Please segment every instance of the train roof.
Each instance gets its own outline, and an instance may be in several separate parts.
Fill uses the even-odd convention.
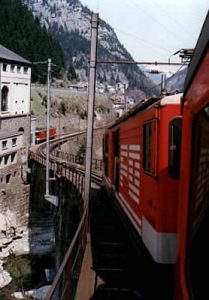
[[[12,51],[0,44],[0,60],[3,61],[11,61],[20,63],[28,65],[31,65],[31,62],[27,60],[19,55]]]
[[[161,107],[162,105],[173,104],[179,104],[181,103],[181,99],[183,95],[183,93],[177,93],[179,94],[175,94],[168,96],[166,96],[161,99],[160,103]]]
[[[45,127],[37,127],[34,129],[38,131],[41,130],[45,130],[47,128]]]
[[[47,127],[36,127],[35,129],[36,131],[47,130]],[[52,126],[50,126],[50,129],[55,128]]]
[[[185,80],[184,89],[184,94],[185,94],[189,87],[198,68],[204,56],[205,52],[209,45],[209,10],[208,12],[202,28],[197,42],[195,48],[194,53],[192,57],[192,59],[189,65],[187,75]]]
[[[136,104],[134,107],[124,114],[119,118],[108,126],[107,128],[111,128],[122,122],[127,119],[128,119],[133,116],[149,107],[151,107],[155,105],[163,106],[168,105],[180,104],[181,103],[181,99],[183,95],[182,93],[177,93],[179,94],[168,95],[170,96],[158,97],[154,97],[147,99],[145,99]]]

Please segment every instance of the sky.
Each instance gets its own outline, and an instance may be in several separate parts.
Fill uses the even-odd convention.
[[[171,62],[180,61],[178,55],[171,55],[180,49],[185,48],[194,48],[195,46],[209,7],[209,0],[81,0],[82,4],[87,6],[94,12],[99,13],[99,17],[111,25],[115,31],[119,40],[133,57],[135,61],[167,61],[170,56]]]

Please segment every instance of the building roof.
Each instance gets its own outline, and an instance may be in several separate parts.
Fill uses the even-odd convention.
[[[22,132],[16,131],[10,131],[12,132],[5,133],[2,135],[0,135],[0,140],[4,140],[9,138],[18,136],[24,134]]]
[[[30,61],[27,60],[10,50],[0,44],[0,61],[9,61],[18,62],[24,64],[31,64]]]

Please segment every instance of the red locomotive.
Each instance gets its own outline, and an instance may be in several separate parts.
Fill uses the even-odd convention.
[[[184,95],[178,94],[156,99],[149,99],[137,105],[135,109],[120,118],[106,130],[104,138],[104,181],[108,191],[112,194],[133,226],[132,230],[136,231],[153,258],[156,262],[166,264],[176,264],[175,299],[180,300],[197,299],[209,299],[209,293],[207,282],[209,266],[209,141],[209,14],[204,24],[194,52],[192,60],[189,66]]]
[[[46,141],[47,137],[47,129],[45,128],[36,128],[35,135],[35,142],[36,144]],[[56,137],[56,128],[52,127],[50,127],[50,132],[49,130],[50,138],[51,139],[52,139]]]
[[[125,115],[112,125],[108,129],[105,135],[105,149],[104,153],[105,169],[105,181],[108,189],[113,191],[116,197],[129,219],[132,223],[155,261],[159,263],[174,263],[176,256],[176,242],[177,220],[179,173],[179,159],[180,153],[181,131],[180,101],[182,93],[162,98],[156,98],[150,99],[141,103],[131,112]]]

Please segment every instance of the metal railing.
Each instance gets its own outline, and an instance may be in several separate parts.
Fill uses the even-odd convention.
[[[75,293],[81,267],[84,253],[87,241],[88,219],[88,204],[86,202],[83,215],[79,225],[72,241],[67,251],[63,261],[59,268],[54,280],[44,300],[66,300],[73,299]]]
[[[57,157],[55,158],[60,158],[66,161],[67,162],[76,163],[74,164],[84,165],[85,161],[85,156],[83,155],[75,155],[68,153],[62,151],[57,149],[53,149],[51,152],[51,155]],[[102,160],[93,158],[92,161],[92,169],[97,171],[101,171],[102,169]]]
[[[88,203],[84,203],[84,209],[82,217],[78,227],[72,241],[60,266],[53,282],[44,300],[54,299],[52,300],[72,299],[74,295],[76,288],[79,274],[86,245],[87,238],[88,222]],[[84,173],[79,172],[77,169],[62,162],[52,161],[50,160],[49,164],[49,168],[59,177],[61,176],[66,178],[71,181],[80,193],[83,199],[84,183]],[[34,160],[43,165],[47,164],[46,163],[46,158],[38,154],[31,152],[29,157]]]
[[[78,280],[83,258],[84,253],[87,241],[88,221],[88,203],[84,203],[84,208],[82,217],[78,227],[62,262],[58,270],[54,280],[44,300],[67,300],[72,299],[75,295]],[[60,159],[54,160],[50,159],[49,164],[49,168],[53,171],[56,176],[60,177],[64,177],[71,181],[80,193],[83,199],[84,193],[84,180],[85,172],[66,162],[74,162],[78,163],[78,157],[54,149],[51,153]],[[42,152],[36,153],[30,152],[30,158],[34,160],[43,165],[47,164],[45,156],[40,153]],[[98,160],[94,160],[93,164],[95,169],[101,170],[102,162]]]

